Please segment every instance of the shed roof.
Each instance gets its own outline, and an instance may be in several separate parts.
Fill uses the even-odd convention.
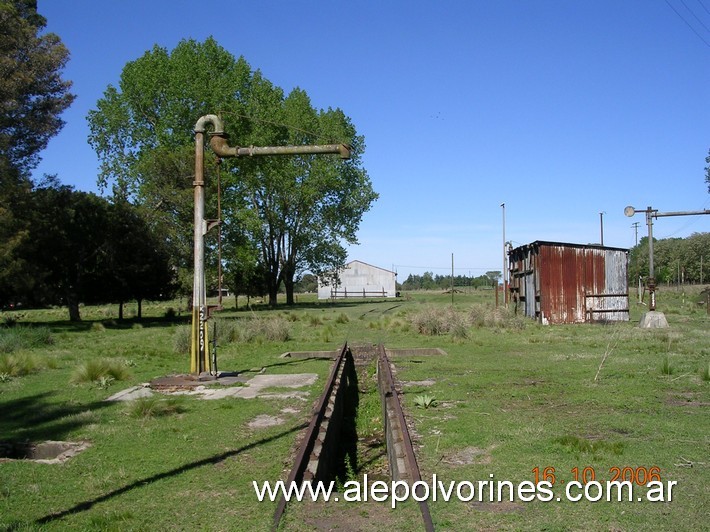
[[[569,243],[537,240],[533,242],[513,249],[512,251],[525,250],[531,248],[542,246],[557,246],[584,249],[590,249],[611,250],[629,252],[628,248],[624,248],[605,246],[598,244],[587,244]]]

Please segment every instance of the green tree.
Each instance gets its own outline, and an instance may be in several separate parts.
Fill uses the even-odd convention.
[[[356,232],[362,217],[377,196],[361,163],[364,141],[356,132],[349,119],[339,110],[315,111],[304,91],[296,89],[284,98],[281,91],[265,80],[259,79],[253,83],[253,95],[246,108],[254,112],[267,111],[272,118],[259,130],[267,144],[285,144],[290,145],[330,143],[335,139],[345,139],[351,147],[351,159],[345,163],[334,156],[300,156],[266,161],[232,182],[236,197],[247,198],[251,219],[245,225],[259,244],[262,263],[266,266],[268,274],[267,284],[270,304],[275,305],[279,287],[283,282],[286,292],[287,304],[293,304],[295,279],[306,269],[318,275],[328,271],[335,271],[345,263],[346,253],[341,242],[356,243]],[[229,205],[239,205],[240,201],[229,201]],[[272,126],[277,120],[281,127]]]
[[[28,273],[28,266],[18,254],[29,235],[30,227],[28,212],[31,191],[30,172],[39,164],[41,150],[45,148],[50,138],[58,133],[64,123],[59,117],[75,98],[69,91],[71,83],[60,78],[69,53],[56,35],[51,33],[40,35],[47,21],[37,13],[36,0],[0,0],[0,303],[16,299],[18,292],[26,291],[33,282]]]
[[[79,302],[97,302],[102,299],[101,287],[107,286],[105,277],[101,274],[107,270],[101,266],[109,252],[108,223],[108,203],[94,194],[74,191],[71,187],[60,185],[54,180],[33,190],[32,212],[33,216],[28,242],[22,251],[34,282],[29,293],[23,295],[30,304],[64,304],[68,307],[70,321],[81,320],[79,309]]]
[[[130,300],[136,300],[138,307],[138,318],[142,318],[142,301],[147,300],[168,300],[175,294],[175,273],[171,265],[169,252],[165,242],[145,221],[136,208],[126,202],[118,202],[108,206],[108,241],[106,247],[104,266],[107,270],[102,273],[102,277],[108,282],[108,286],[100,288],[99,292],[103,297],[119,303],[119,319],[123,319],[123,304]]]
[[[181,190],[192,181],[185,172],[192,160],[187,158],[194,145],[192,130],[197,119],[207,114],[225,113],[225,126],[233,144],[263,146],[345,141],[353,147],[351,160],[343,164],[334,157],[243,158],[226,160],[221,166],[226,223],[234,226],[224,234],[233,239],[240,232],[255,242],[260,256],[258,261],[266,270],[270,304],[275,305],[279,286],[285,284],[288,301],[293,301],[294,280],[306,267],[316,273],[344,263],[345,253],[342,241],[354,243],[361,217],[376,197],[360,160],[365,144],[341,110],[314,111],[305,92],[297,89],[287,96],[241,58],[237,60],[210,38],[204,43],[183,40],[172,52],[157,47],[124,68],[118,88],[110,86],[89,116],[90,142],[101,159],[100,185],[113,187],[114,194],[165,214],[175,226],[185,228],[190,215]],[[207,211],[216,217],[215,166],[207,169]],[[184,241],[181,235],[177,229],[170,242]],[[183,246],[182,263],[188,263],[187,246]]]
[[[46,25],[46,19],[37,13],[36,0],[0,0],[0,107],[0,172],[4,180],[14,173],[16,178],[28,178],[29,172],[39,164],[39,152],[46,147],[50,138],[57,134],[65,123],[58,117],[72,103],[74,96],[69,91],[72,82],[61,80],[61,72],[70,56],[57,35],[50,33],[39,35]]]
[[[499,279],[503,278],[500,271],[487,271],[485,274],[489,281],[493,286],[497,286]]]

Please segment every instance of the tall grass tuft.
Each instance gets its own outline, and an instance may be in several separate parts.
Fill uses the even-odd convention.
[[[142,397],[129,402],[126,408],[126,412],[129,416],[137,418],[148,418],[161,417],[185,412],[186,409],[182,398],[174,397],[163,397],[159,395],[153,395],[146,397]]]
[[[191,342],[191,326],[187,325],[176,326],[173,336],[173,352],[181,354],[185,354],[190,352]]]
[[[216,319],[217,345],[223,345],[236,342],[287,341],[291,335],[289,318],[278,316],[272,317],[261,317],[237,320],[231,319]],[[173,352],[184,354],[189,352],[191,344],[191,327],[186,325],[176,327],[173,339]],[[215,329],[215,322],[207,322],[209,342],[212,341]]]
[[[507,309],[502,307],[495,308],[483,305],[473,305],[469,311],[469,318],[472,325],[481,328],[485,327],[506,329],[521,330],[525,328],[527,322],[525,317],[516,314],[512,308]]]
[[[29,349],[52,345],[54,342],[51,331],[48,327],[44,326],[35,327],[31,326],[15,326],[11,327],[0,327],[0,353],[11,353],[20,349]]]
[[[289,322],[284,318],[276,316],[271,318],[265,317],[260,317],[245,321],[241,323],[242,327],[240,331],[240,340],[246,342],[261,340],[283,342],[288,340],[291,334]]]
[[[672,375],[675,371],[675,369],[671,362],[670,357],[666,356],[663,360],[661,367],[661,373],[664,375],[668,375],[668,376]]]
[[[86,361],[76,368],[69,381],[74,384],[87,383],[96,383],[104,388],[113,381],[123,381],[130,378],[130,372],[127,366],[122,361],[107,359],[93,359]]]
[[[43,368],[43,363],[41,358],[31,353],[10,354],[0,355],[0,374],[10,377],[17,377],[32,374],[37,372]]]
[[[435,307],[427,307],[412,315],[410,319],[413,326],[417,329],[419,333],[430,336],[442,335],[453,331],[456,338],[465,338],[467,335],[468,322],[465,316],[450,307],[444,309]]]
[[[705,363],[701,369],[701,379],[706,382],[710,382],[710,361],[709,361]]]

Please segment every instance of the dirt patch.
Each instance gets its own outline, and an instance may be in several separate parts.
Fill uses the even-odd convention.
[[[277,416],[272,416],[264,414],[257,416],[249,422],[248,422],[247,426],[252,429],[257,429],[266,428],[283,424],[285,421],[284,419]]]
[[[419,381],[403,381],[402,384],[403,387],[410,387],[419,386],[428,387],[432,386],[437,383],[436,382],[435,380],[431,379],[425,379],[427,380]]]
[[[85,450],[91,445],[87,442],[46,441],[39,443],[26,443],[0,442],[0,462],[18,460],[32,461],[37,463],[52,464],[58,464],[63,463]]]
[[[697,394],[693,392],[686,392],[684,393],[679,393],[670,395],[666,400],[666,404],[673,406],[695,407],[699,407],[710,406],[710,402],[697,400]]]
[[[322,532],[337,530],[356,532],[369,532],[375,529],[380,530],[412,530],[412,523],[421,524],[421,517],[415,504],[408,507],[400,505],[395,509],[391,509],[387,504],[370,501],[353,503],[343,502],[330,502],[326,503],[322,501],[312,502],[308,501],[291,505],[288,510],[283,529],[289,531],[312,530]]]
[[[480,464],[485,465],[491,463],[492,459],[490,455],[490,449],[487,450],[471,446],[448,454],[443,457],[441,461],[449,465],[456,466],[461,466],[473,464]]]
[[[519,503],[507,501],[495,502],[481,502],[475,501],[470,503],[471,507],[479,511],[494,513],[503,513],[507,514],[512,513],[521,513],[525,511],[525,506]]]

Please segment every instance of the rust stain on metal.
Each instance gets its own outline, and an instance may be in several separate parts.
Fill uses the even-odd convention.
[[[509,252],[509,263],[511,283],[510,287],[513,303],[527,316],[536,318],[543,323],[577,323],[607,321],[629,321],[627,269],[628,249],[600,246],[537,241],[514,249]]]

